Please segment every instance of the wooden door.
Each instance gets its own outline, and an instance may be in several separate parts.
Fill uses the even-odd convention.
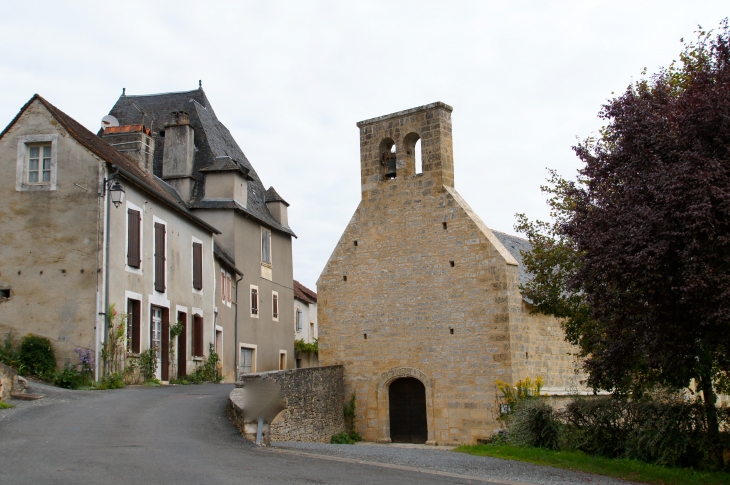
[[[181,322],[182,326],[182,332],[177,338],[177,351],[178,367],[177,372],[178,378],[186,377],[187,361],[187,314],[183,312],[178,312],[178,322]]]
[[[425,443],[427,439],[427,427],[425,386],[418,379],[410,377],[396,379],[389,385],[389,393],[390,436],[392,442],[407,443]]]

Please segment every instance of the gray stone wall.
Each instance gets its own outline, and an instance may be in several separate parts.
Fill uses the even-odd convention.
[[[237,388],[232,391],[230,399],[239,429],[246,429],[246,437],[255,438],[255,426],[244,426],[254,421],[246,416],[246,411],[236,404],[236,394],[242,392],[240,388],[248,381],[256,379],[269,379],[279,383],[287,408],[269,426],[268,439],[275,441],[294,441],[329,442],[332,435],[344,431],[343,405],[345,400],[344,385],[344,368],[340,365],[306,368],[250,374],[243,376],[242,381],[236,384]]]
[[[4,364],[0,363],[0,401],[8,401],[11,397],[11,393],[13,389],[13,379],[17,374],[15,370],[9,367]]]

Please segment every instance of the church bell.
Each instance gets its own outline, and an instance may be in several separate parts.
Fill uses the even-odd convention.
[[[385,178],[396,178],[396,155],[393,153],[389,153],[387,159],[387,170],[385,174]]]

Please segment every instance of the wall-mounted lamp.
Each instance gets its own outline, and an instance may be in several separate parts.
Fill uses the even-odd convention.
[[[113,204],[117,208],[122,204],[125,198],[125,191],[118,179],[119,171],[115,171],[112,175],[111,174],[109,179],[104,179],[103,188],[103,192],[102,196],[106,196],[107,189],[108,190]]]

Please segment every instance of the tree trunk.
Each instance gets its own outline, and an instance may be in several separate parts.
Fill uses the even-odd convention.
[[[719,425],[717,409],[715,404],[718,396],[714,393],[712,378],[708,375],[703,375],[699,383],[701,389],[703,393],[705,414],[707,423],[708,441],[712,450],[716,464],[721,466],[723,462],[722,449],[719,438]]]

